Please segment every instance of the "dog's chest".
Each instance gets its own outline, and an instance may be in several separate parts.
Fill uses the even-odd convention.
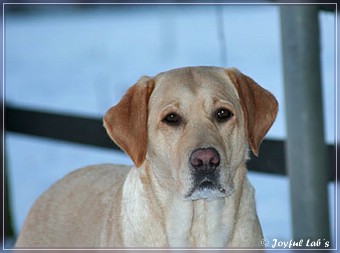
[[[208,202],[204,200],[199,200],[185,203],[184,205],[178,205],[172,209],[173,215],[170,215],[168,221],[169,247],[224,247],[228,241],[226,227],[223,223],[223,218],[222,220],[224,205],[224,199],[214,201]]]
[[[193,213],[192,226],[190,232],[191,242],[193,247],[223,247],[227,239],[226,236],[224,226],[222,222],[222,218],[224,203],[223,199],[209,202],[203,200],[195,201],[193,205]]]

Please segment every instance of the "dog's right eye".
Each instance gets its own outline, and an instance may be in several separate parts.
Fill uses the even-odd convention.
[[[173,126],[179,126],[181,122],[181,118],[178,114],[174,113],[170,113],[168,114],[163,118],[162,122],[168,125]]]

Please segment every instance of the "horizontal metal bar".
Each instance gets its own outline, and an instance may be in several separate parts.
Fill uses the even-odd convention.
[[[47,112],[17,108],[10,106],[5,106],[5,129],[8,131],[25,134],[38,136],[61,140],[107,148],[119,149],[110,139],[107,134],[101,119],[95,118],[88,118],[71,115],[65,115]]]
[[[97,118],[83,117],[71,115],[66,115],[42,111],[23,109],[8,105],[5,107],[5,127],[6,131],[54,139],[95,146],[120,150],[118,146],[111,141],[106,132],[102,123],[102,119]],[[287,175],[286,169],[284,143],[283,141],[265,139],[261,145],[259,157],[256,157],[251,154],[251,158],[247,163],[247,168],[252,171],[282,175]],[[335,176],[335,150],[333,145],[328,145],[327,148],[329,158],[332,162],[329,180],[334,180]]]

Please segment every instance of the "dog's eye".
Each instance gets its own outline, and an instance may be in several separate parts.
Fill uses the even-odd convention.
[[[228,121],[233,115],[233,113],[227,109],[223,108],[221,108],[216,111],[216,117],[217,121],[222,123]]]
[[[162,122],[168,125],[173,126],[179,126],[181,122],[181,118],[178,114],[174,113],[170,113],[166,115],[167,116],[163,118]]]

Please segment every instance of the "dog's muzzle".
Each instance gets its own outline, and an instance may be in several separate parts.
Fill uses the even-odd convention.
[[[197,149],[192,152],[190,156],[189,161],[191,168],[191,172],[193,180],[193,186],[190,190],[186,197],[191,200],[200,199],[204,198],[211,199],[218,197],[225,197],[225,190],[219,182],[220,178],[220,171],[219,167],[220,163],[220,156],[216,149],[210,147],[208,148],[203,148]]]

